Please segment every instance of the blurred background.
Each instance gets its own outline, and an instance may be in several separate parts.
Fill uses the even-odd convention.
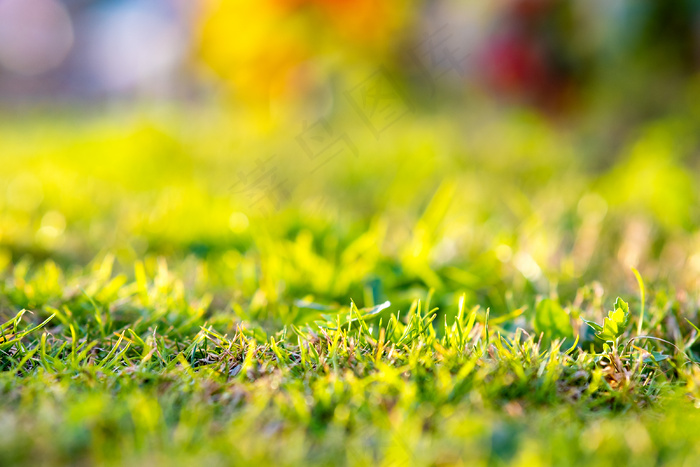
[[[502,0],[489,2],[365,0],[0,0],[0,271],[21,275],[45,258],[62,265],[84,265],[110,255],[128,275],[139,258],[156,272],[158,257],[169,258],[196,294],[209,289],[264,316],[282,316],[300,298],[331,304],[352,298],[366,306],[388,298],[400,302],[432,288],[450,304],[463,292],[471,300],[504,312],[551,293],[575,302],[578,287],[589,283],[592,297],[611,287],[635,289],[630,267],[637,267],[651,282],[672,284],[678,300],[692,300],[700,280],[700,150],[700,1],[604,0]]]
[[[199,100],[227,96],[239,102],[267,108],[294,102],[325,116],[337,108],[334,99],[339,91],[348,91],[338,82],[382,66],[413,99],[454,101],[454,93],[475,92],[500,101],[526,104],[556,115],[610,103],[624,104],[647,116],[665,109],[681,96],[700,61],[700,4],[694,0],[667,2],[620,0],[609,1],[499,0],[480,7],[450,0],[401,2],[394,0],[264,0],[255,4],[236,0],[2,0],[0,7],[0,96],[5,105],[25,106],[31,103],[69,103],[73,105],[128,99]]]

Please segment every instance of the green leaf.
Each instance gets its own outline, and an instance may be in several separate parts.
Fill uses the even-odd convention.
[[[670,356],[663,353],[664,352],[647,351],[648,355],[643,358],[644,363],[657,363],[666,359],[670,358]]]
[[[615,310],[621,309],[623,312],[625,316],[625,325],[626,325],[629,318],[629,308],[628,304],[619,297],[618,297],[615,304]]]
[[[590,327],[596,331],[596,333],[602,332],[603,331],[603,327],[592,321],[586,320],[582,318],[582,321]]]
[[[605,318],[602,326],[592,321],[583,320],[585,323],[596,331],[596,337],[607,342],[613,342],[624,333],[629,321],[629,309],[628,304],[618,297],[613,311],[609,311],[608,316]]]
[[[544,333],[546,337],[550,339],[567,338],[573,338],[573,329],[570,322],[569,316],[556,300],[547,298],[539,302],[536,308],[534,326],[537,333]]]

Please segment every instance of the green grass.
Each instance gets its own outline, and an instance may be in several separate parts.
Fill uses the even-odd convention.
[[[458,123],[441,115],[407,117],[378,139],[350,119],[333,121],[351,135],[359,155],[333,159],[320,168],[294,144],[296,133],[257,134],[240,120],[204,111],[105,116],[85,124],[85,117],[25,118],[0,129],[0,324],[0,465],[106,464],[221,465],[235,464],[540,465],[694,465],[699,462],[700,386],[698,312],[700,174],[697,170],[697,123],[691,110],[648,122],[616,137],[616,143],[592,149],[589,130],[566,131],[526,112],[463,114]],[[274,165],[285,189],[260,187],[240,192],[235,182],[268,154],[280,154]]]

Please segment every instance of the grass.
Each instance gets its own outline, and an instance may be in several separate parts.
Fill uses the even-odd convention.
[[[379,139],[348,119],[332,122],[351,136],[358,153],[319,164],[293,145],[296,134],[257,134],[235,118],[210,113],[107,115],[87,124],[80,116],[59,121],[25,118],[0,128],[0,323],[0,465],[101,464],[231,464],[542,465],[697,464],[700,454],[695,435],[700,427],[700,369],[698,365],[697,226],[696,122],[691,109],[672,118],[658,118],[618,136],[614,157],[590,149],[585,131],[564,131],[526,112],[463,114],[459,127],[441,115],[407,117]],[[240,186],[268,154],[275,154],[276,183],[264,186]]]

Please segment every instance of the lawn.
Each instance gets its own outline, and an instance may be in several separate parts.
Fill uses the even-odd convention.
[[[323,124],[331,128],[337,150],[313,149],[308,122],[261,130],[240,114],[216,108],[150,107],[98,111],[56,110],[1,117],[0,136],[0,465],[455,465],[699,465],[700,395],[698,288],[700,277],[700,166],[697,110],[691,97],[671,115],[613,125],[597,116],[566,127],[536,112],[472,102],[467,109],[407,113],[379,131],[351,111]]]

